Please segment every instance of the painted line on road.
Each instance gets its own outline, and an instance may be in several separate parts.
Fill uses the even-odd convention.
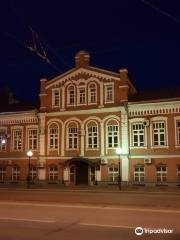
[[[112,228],[122,228],[131,229],[135,229],[135,227],[131,226],[118,225],[114,225],[102,224],[86,223],[78,223],[79,225],[88,226],[104,227],[107,228],[107,227]]]
[[[53,220],[47,220],[33,219],[18,218],[4,217],[0,217],[0,220],[4,220],[17,221],[33,222],[48,223],[54,223],[57,221]]]
[[[0,201],[0,205],[23,206],[41,207],[48,207],[65,208],[73,208],[78,209],[76,208],[83,209],[96,209],[111,210],[128,211],[145,212],[163,213],[175,213],[180,214],[180,210],[170,209],[160,209],[144,208],[136,207],[138,208],[132,207],[122,207],[111,206],[113,207],[107,206],[103,206],[105,205],[100,206],[84,205],[80,205],[62,204],[53,204],[35,203],[30,203],[18,202],[14,202]]]

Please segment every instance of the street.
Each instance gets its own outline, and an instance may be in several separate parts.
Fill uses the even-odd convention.
[[[22,190],[4,190],[0,189],[0,240],[13,240],[50,239],[54,240],[59,239],[67,240],[76,239],[113,240],[120,239],[124,240],[145,239],[165,239],[180,240],[180,210],[175,203],[180,198],[179,194],[170,195],[166,199],[165,194],[122,193],[118,195],[115,193],[95,193],[83,191],[77,192],[71,192],[43,191],[34,190],[30,191]],[[141,236],[136,236],[135,231],[136,226],[148,229],[168,229],[174,231],[171,233],[153,233],[149,234],[144,232]],[[146,198],[151,200],[155,207],[149,206],[138,206],[137,202]],[[127,205],[123,204],[125,197],[127,200]],[[117,200],[122,198],[122,205],[120,199],[118,205]],[[91,205],[88,197],[93,202]],[[158,205],[161,200],[162,206]],[[72,202],[74,198],[76,203]],[[57,199],[63,200],[58,202]],[[155,206],[156,200],[158,204]],[[45,200],[45,193],[47,196]],[[54,202],[52,201],[54,195]],[[83,198],[83,205],[81,202]],[[174,195],[174,201],[172,200]],[[132,203],[134,201],[134,207]],[[167,205],[167,207],[161,207]]]

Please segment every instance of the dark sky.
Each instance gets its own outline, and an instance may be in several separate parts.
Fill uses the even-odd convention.
[[[170,0],[80,0],[50,0],[22,1],[8,0],[0,2],[0,86],[7,84],[14,92],[17,98],[23,100],[38,100],[40,78],[46,77],[50,79],[74,66],[74,54],[78,51],[83,49],[90,52],[92,65],[114,71],[118,71],[120,67],[125,66],[129,71],[129,75],[131,80],[138,90],[145,90],[159,88],[175,87],[179,85],[180,53],[180,0]],[[38,50],[42,53],[40,43],[42,44],[50,60],[54,64],[50,65],[34,53],[29,51],[26,46],[33,45],[32,35],[29,26],[39,34]]]

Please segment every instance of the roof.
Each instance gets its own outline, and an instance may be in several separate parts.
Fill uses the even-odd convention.
[[[153,90],[149,91],[137,92],[138,93],[134,95],[129,97],[128,101],[131,102],[149,102],[162,101],[166,100],[167,101],[180,100],[180,86],[176,87],[178,88],[162,89]]]

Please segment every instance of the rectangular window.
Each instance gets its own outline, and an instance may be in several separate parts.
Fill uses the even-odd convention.
[[[113,148],[118,147],[118,126],[116,125],[112,125],[110,126],[109,124],[108,129],[108,146],[109,148]]]
[[[118,165],[113,165],[109,167],[108,168],[108,178],[110,182],[118,182],[119,170],[119,169]]]
[[[49,171],[49,175],[48,178],[49,176],[49,181],[57,181],[58,179],[58,167],[56,166],[50,166],[49,169],[48,173]]]
[[[78,145],[78,137],[77,128],[75,127],[71,127],[67,130],[69,130],[69,138],[68,136],[69,142],[69,147],[68,145],[69,149],[77,149]]]
[[[35,166],[31,166],[29,170],[30,176],[30,181],[35,181],[37,177],[37,168]]]
[[[167,167],[165,166],[159,166],[157,167],[156,168],[157,182],[166,182],[167,180]]]
[[[96,103],[96,88],[90,88],[90,103]]]
[[[0,167],[0,181],[4,181],[6,178],[6,168],[4,167]]]
[[[13,150],[18,151],[22,150],[22,130],[20,129],[15,129],[15,131],[14,129],[12,133],[13,137],[12,135],[13,139]]]
[[[180,145],[180,121],[177,121],[176,129],[177,133],[177,145]]]
[[[70,90],[69,93],[69,105],[74,105],[75,103],[75,94],[74,90]]]
[[[136,166],[134,170],[134,181],[137,182],[144,182],[145,174],[145,168],[142,166]]]
[[[28,129],[28,149],[35,150],[37,150],[38,146],[38,130],[36,129]]]
[[[6,131],[2,129],[0,131],[0,151],[3,151],[1,152],[6,151],[6,146],[7,142]]]
[[[53,106],[56,106],[54,107],[59,106],[60,106],[60,90],[53,90]]]
[[[153,145],[156,146],[165,146],[166,144],[165,128],[165,122],[163,121],[159,122],[154,122],[153,125]]]
[[[144,123],[133,123],[132,126],[132,133],[133,147],[140,147],[144,146]]]
[[[52,149],[57,149],[58,147],[58,128],[50,128],[49,133],[49,148]]]
[[[12,181],[19,181],[20,177],[20,169],[17,167],[13,167],[12,170]]]
[[[177,166],[177,174],[178,180],[180,183],[180,166]]]
[[[114,96],[113,85],[111,84],[107,84],[109,85],[105,85],[105,102],[109,103],[107,102],[113,102],[114,100]]]
[[[88,148],[92,148],[91,149],[97,148],[97,126],[90,126],[92,127],[88,127]]]
[[[86,90],[84,87],[82,88],[77,89],[79,90],[79,99],[78,103],[81,104],[85,104],[86,102]]]

